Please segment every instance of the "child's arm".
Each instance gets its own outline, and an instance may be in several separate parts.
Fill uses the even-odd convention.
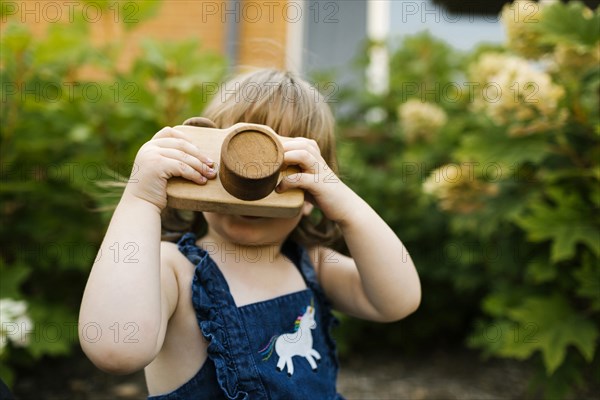
[[[176,278],[170,265],[161,259],[161,231],[160,212],[166,205],[166,181],[172,176],[181,176],[201,184],[205,183],[207,178],[213,178],[216,174],[208,167],[213,164],[193,145],[184,139],[183,134],[171,128],[165,128],[140,148],[135,160],[133,172],[112,218],[89,277],[82,300],[79,319],[80,344],[88,357],[99,367],[112,373],[126,373],[141,369],[153,360],[162,347],[168,320],[175,308],[178,294]]]
[[[336,308],[351,315],[366,319],[381,321],[394,321],[405,317],[415,311],[420,302],[421,292],[419,279],[414,265],[405,247],[392,230],[368,204],[333,174],[322,158],[316,142],[302,138],[284,142],[285,162],[299,166],[303,172],[286,178],[278,187],[278,191],[283,191],[293,187],[299,187],[305,190],[328,218],[338,223],[341,229],[352,258],[346,257],[329,249],[320,249],[317,265],[320,283]]]

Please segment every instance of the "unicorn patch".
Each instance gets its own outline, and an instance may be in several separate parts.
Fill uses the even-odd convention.
[[[313,349],[313,340],[311,330],[316,328],[317,325],[314,317],[315,309],[312,305],[307,307],[305,313],[296,319],[294,332],[280,335],[274,335],[269,342],[259,353],[263,357],[262,361],[267,361],[275,350],[279,358],[277,364],[277,370],[282,371],[286,368],[289,376],[292,376],[294,371],[293,356],[300,356],[305,357],[314,372],[317,368],[316,360],[320,360],[321,356],[317,351]]]

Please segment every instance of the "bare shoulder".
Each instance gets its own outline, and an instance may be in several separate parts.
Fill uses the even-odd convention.
[[[185,255],[181,253],[176,243],[163,241],[162,240],[160,249],[161,269],[167,268],[173,271],[177,276],[181,273],[188,273],[192,264]]]
[[[187,277],[186,272],[190,270],[190,262],[179,250],[176,243],[161,241],[160,252],[161,278],[162,292],[167,304],[169,318],[172,315],[181,297],[181,292],[184,288],[180,285]]]
[[[161,265],[173,267],[183,260],[187,260],[185,256],[179,251],[177,244],[170,242],[162,241],[160,247],[161,261]]]

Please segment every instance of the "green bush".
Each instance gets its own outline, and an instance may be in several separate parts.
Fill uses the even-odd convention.
[[[130,69],[122,71],[115,68],[124,51],[123,46],[112,43],[99,48],[91,47],[90,25],[81,19],[65,24],[52,24],[44,38],[33,37],[29,29],[10,19],[2,31],[0,73],[2,85],[1,126],[1,220],[0,293],[2,316],[0,360],[2,364],[0,375],[4,381],[13,382],[11,367],[31,365],[43,355],[66,355],[77,342],[77,315],[84,286],[107,223],[106,215],[97,211],[115,202],[115,196],[99,188],[100,183],[117,183],[130,174],[135,153],[139,147],[163,126],[180,124],[184,119],[200,113],[207,99],[208,82],[219,83],[226,68],[222,57],[200,49],[195,41],[161,43],[147,39],[142,45],[142,52]],[[150,16],[160,3],[139,1],[137,17]],[[90,79],[80,75],[86,70],[102,78]],[[127,34],[134,25],[123,23]],[[105,8],[111,4],[99,2]]]
[[[353,117],[344,122],[340,152],[341,164],[349,183],[372,204],[405,242],[420,272],[424,289],[421,309],[404,322],[377,330],[355,321],[350,326],[355,330],[343,346],[357,346],[362,331],[372,336],[393,337],[401,349],[416,351],[440,343],[465,342],[485,355],[531,361],[541,366],[532,389],[544,391],[546,397],[563,397],[597,377],[600,360],[598,349],[600,321],[600,119],[599,115],[600,59],[600,13],[586,8],[580,3],[554,4],[539,8],[537,4],[521,2],[514,6],[506,6],[502,15],[509,37],[507,46],[484,46],[463,55],[426,33],[404,39],[398,48],[390,51],[390,91],[383,95],[355,92]]]

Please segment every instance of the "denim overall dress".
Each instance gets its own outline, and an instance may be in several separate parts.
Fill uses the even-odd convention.
[[[238,307],[235,304],[227,283],[215,262],[206,251],[197,246],[195,234],[187,233],[178,242],[179,250],[196,266],[192,286],[193,305],[203,336],[209,341],[206,362],[194,377],[177,389],[165,395],[151,396],[150,400],[197,399],[312,399],[343,399],[336,391],[336,381],[338,366],[335,345],[329,331],[336,321],[331,312],[330,305],[317,281],[313,266],[304,248],[291,241],[285,242],[281,250],[298,268],[307,285],[306,289],[269,300]]]

